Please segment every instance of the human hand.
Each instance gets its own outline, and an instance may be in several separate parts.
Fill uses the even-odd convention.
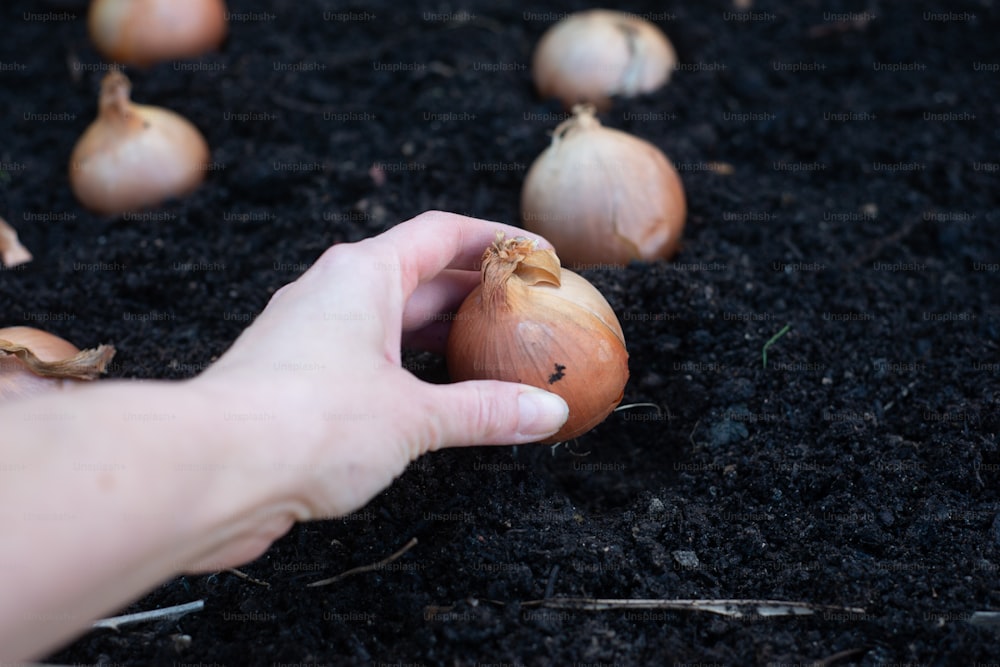
[[[222,541],[194,567],[211,569],[238,564],[255,557],[297,520],[339,516],[364,506],[419,456],[442,447],[484,444],[517,444],[538,441],[560,429],[569,412],[561,397],[526,385],[485,380],[432,386],[401,368],[401,341],[441,349],[447,326],[440,313],[455,308],[479,280],[478,266],[484,249],[495,239],[496,231],[525,235],[524,230],[447,213],[427,212],[372,239],[332,247],[299,279],[279,290],[262,313],[223,357],[192,383],[242,419],[228,420],[234,428],[242,428],[248,454],[262,475],[246,484],[270,490],[255,516],[256,527]]]

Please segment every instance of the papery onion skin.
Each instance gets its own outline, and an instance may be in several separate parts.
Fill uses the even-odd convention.
[[[93,0],[88,15],[88,29],[93,42],[102,55],[115,62],[142,67],[146,67],[161,62],[195,57],[219,48],[227,34],[227,10],[224,0]]]
[[[7,221],[0,217],[0,263],[8,267],[14,267],[32,261],[33,257],[31,253],[20,241],[17,232]]]
[[[523,227],[550,240],[565,265],[578,269],[627,265],[631,260],[648,261],[670,258],[677,250],[686,221],[687,205],[682,181],[673,165],[656,146],[631,134],[602,126],[589,106],[578,106],[574,115],[556,129],[552,142],[530,166],[522,188],[521,209]]]
[[[114,347],[104,345],[82,352],[71,343],[53,334],[31,327],[16,326],[0,328],[0,401],[35,395],[72,386],[102,374],[115,353]]]
[[[111,215],[135,211],[157,205],[170,198],[190,194],[204,179],[210,154],[207,142],[195,126],[177,113],[160,107],[135,104],[130,99],[131,86],[125,74],[111,70],[102,81],[98,117],[85,131],[75,146],[70,158],[69,178],[74,194],[83,205],[96,213]]]
[[[671,43],[656,25],[637,16],[613,10],[593,9],[571,14],[549,28],[536,46],[532,61],[532,76],[539,94],[544,98],[559,98],[567,109],[577,103],[590,102],[602,111],[610,108],[613,96],[632,97],[658,89],[668,81],[677,63],[676,53]]]
[[[623,332],[614,311],[596,288],[579,275],[559,267],[558,258],[549,250],[534,250],[552,257],[540,257],[545,264],[539,270],[530,258],[506,276],[489,272],[486,265],[495,259],[495,246],[519,240],[497,241],[484,255],[483,282],[470,292],[456,314],[449,335],[446,354],[450,376],[455,381],[489,379],[525,383],[560,395],[569,405],[569,419],[557,433],[541,442],[550,444],[575,438],[597,426],[621,402],[629,373]]]

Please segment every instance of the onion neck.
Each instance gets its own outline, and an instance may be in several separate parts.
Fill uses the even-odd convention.
[[[105,76],[102,82],[99,100],[99,117],[103,120],[118,123],[132,125],[141,123],[132,109],[133,105],[130,98],[131,86],[129,79],[120,71],[113,70]]]
[[[573,115],[560,123],[555,129],[553,133],[553,144],[564,138],[570,133],[579,130],[587,130],[603,127],[596,116],[596,109],[594,104],[574,104],[572,111]]]
[[[496,241],[485,250],[482,261],[482,298],[485,309],[489,312],[512,308],[509,296],[512,281],[517,280],[517,285],[528,286],[543,283],[560,286],[560,277],[561,267],[557,256],[551,250],[539,249],[537,241],[520,236],[505,240],[503,232],[497,232]]]

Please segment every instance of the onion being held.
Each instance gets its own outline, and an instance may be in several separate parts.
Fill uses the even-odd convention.
[[[480,283],[466,298],[456,314],[447,343],[447,363],[454,381],[491,379],[524,383],[561,395],[569,406],[569,417],[563,428],[543,443],[563,442],[587,432],[604,420],[622,400],[628,376],[628,357],[621,325],[609,304],[592,284],[574,272],[562,268],[556,254],[521,236],[506,240],[500,232],[495,242],[484,251]]]

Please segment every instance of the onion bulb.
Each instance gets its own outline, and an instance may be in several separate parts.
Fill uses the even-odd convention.
[[[628,377],[628,356],[621,327],[612,308],[597,289],[581,276],[562,268],[555,252],[538,248],[537,242],[521,237],[506,240],[500,232],[495,242],[483,252],[480,283],[465,299],[455,316],[449,335],[446,352],[449,373],[454,381],[491,379],[524,383],[561,395],[570,409],[567,423],[544,443],[563,442],[581,435],[600,423],[621,402]]]
[[[93,0],[88,14],[88,28],[91,39],[102,55],[118,63],[146,67],[159,62],[195,57],[218,48],[225,38],[227,31],[226,17],[227,13],[224,0]]]
[[[194,190],[203,180],[209,158],[208,144],[196,127],[175,112],[159,107],[135,104],[130,100],[131,85],[127,77],[119,71],[110,71],[101,83],[98,116],[77,142],[70,159],[69,178],[74,194],[85,207],[102,214],[119,214],[156,205],[169,198],[182,196]]]
[[[590,102],[603,111],[611,106],[611,96],[632,97],[658,89],[668,81],[677,63],[676,52],[668,39],[655,24],[634,15],[612,10],[594,9],[571,14],[549,28],[540,40],[533,55],[532,74],[537,90],[543,98],[559,98],[567,109],[580,102]]]
[[[521,210],[524,227],[545,237],[553,244],[563,261],[575,268],[585,265],[626,264],[632,260],[648,261],[670,257],[676,250],[686,219],[686,199],[679,175],[667,157],[653,144],[625,132],[601,126],[591,105],[577,105],[573,116],[557,126],[550,144],[531,165],[522,188]]]
[[[0,329],[0,400],[34,395],[51,390],[64,388],[82,380],[92,380],[104,372],[108,363],[115,354],[115,347],[104,345],[82,351],[64,339],[44,331],[30,327],[17,326]]]

